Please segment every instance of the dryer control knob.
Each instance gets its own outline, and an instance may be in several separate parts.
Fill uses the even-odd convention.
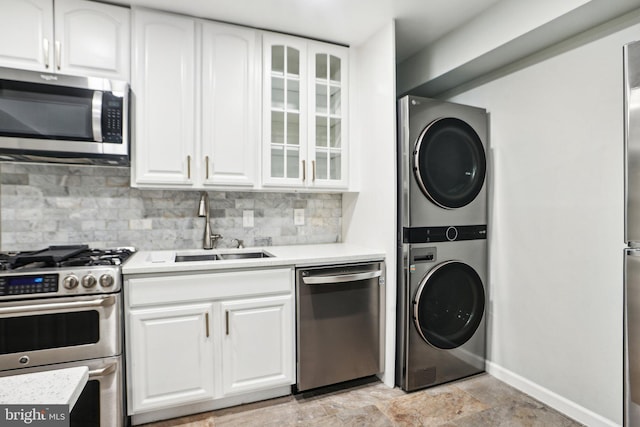
[[[446,232],[446,236],[449,241],[454,241],[456,240],[458,236],[458,232],[456,228],[452,226],[453,227],[449,227]]]

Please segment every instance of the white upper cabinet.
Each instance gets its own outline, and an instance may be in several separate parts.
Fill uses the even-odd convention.
[[[52,56],[54,39],[53,14],[53,0],[3,0],[2,9],[0,16],[0,65],[7,67],[44,71],[49,71],[53,70]]]
[[[144,10],[133,10],[133,62],[132,79],[134,131],[132,170],[133,185],[154,185],[193,186],[193,164],[195,156],[194,128],[195,124],[195,21],[189,18],[163,13]]]
[[[259,81],[260,61],[258,32],[250,29],[136,8],[133,12],[133,56],[132,89],[134,93],[135,129],[134,131],[132,186],[152,188],[252,188],[256,182],[257,156],[260,142],[259,135],[260,100]]]
[[[346,189],[348,184],[347,158],[348,150],[347,137],[348,86],[348,48],[278,34],[264,34],[263,39],[263,180],[264,186]]]
[[[55,30],[56,40],[54,44],[56,55],[55,63],[58,71],[66,73],[111,78],[120,80],[129,81],[130,75],[130,9],[84,0],[55,0]]]
[[[259,35],[255,30],[209,22],[202,22],[202,70],[201,85],[202,155],[200,161],[205,170],[200,175],[204,185],[253,186],[256,182],[257,159],[259,152],[260,118],[260,65]]]
[[[8,0],[3,0],[2,13],[0,13],[0,66],[25,69],[95,77],[103,77],[128,81],[130,72],[129,48],[130,36],[129,9],[85,0]]]

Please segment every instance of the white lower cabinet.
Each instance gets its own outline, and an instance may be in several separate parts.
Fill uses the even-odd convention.
[[[125,320],[128,391],[128,415],[147,415],[162,411],[158,419],[172,417],[171,408],[180,408],[184,416],[187,405],[196,405],[194,412],[228,406],[252,400],[251,394],[263,396],[276,390],[281,395],[291,391],[286,387],[295,383],[295,343],[293,290],[294,268],[278,268],[180,274],[146,274],[138,276],[125,276]]]
[[[225,301],[221,302],[221,321],[224,325],[224,335],[222,341],[222,389],[225,396],[294,383],[293,339],[294,328],[292,316],[293,310],[292,294],[271,297]]]
[[[158,307],[132,311],[129,316],[130,322],[131,346],[129,355],[130,359],[132,402],[134,412],[143,411],[214,398],[213,351],[213,340],[210,333],[210,320],[213,316],[212,303]]]

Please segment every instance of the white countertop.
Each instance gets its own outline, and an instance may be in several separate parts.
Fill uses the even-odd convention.
[[[9,376],[0,378],[0,404],[16,404],[69,405],[69,411],[73,408],[84,387],[88,380],[88,366],[68,368]]]
[[[255,247],[240,249],[221,249],[205,250],[201,249],[187,250],[155,251],[139,251],[126,261],[122,269],[124,275],[167,272],[205,271],[233,269],[257,268],[283,266],[308,266],[382,260],[386,257],[384,251],[348,244],[336,243],[334,244],[325,244]],[[175,262],[175,254],[212,254],[242,252],[257,252],[262,251],[269,253],[273,257],[247,259]]]

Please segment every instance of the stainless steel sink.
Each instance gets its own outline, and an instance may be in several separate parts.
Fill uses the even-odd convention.
[[[191,255],[176,255],[175,262],[181,262],[202,261],[212,261],[221,259],[217,254],[193,254]]]
[[[267,258],[272,257],[272,255],[263,251],[257,251],[255,252],[248,252],[226,253],[220,254],[220,256],[223,260],[244,259]]]

